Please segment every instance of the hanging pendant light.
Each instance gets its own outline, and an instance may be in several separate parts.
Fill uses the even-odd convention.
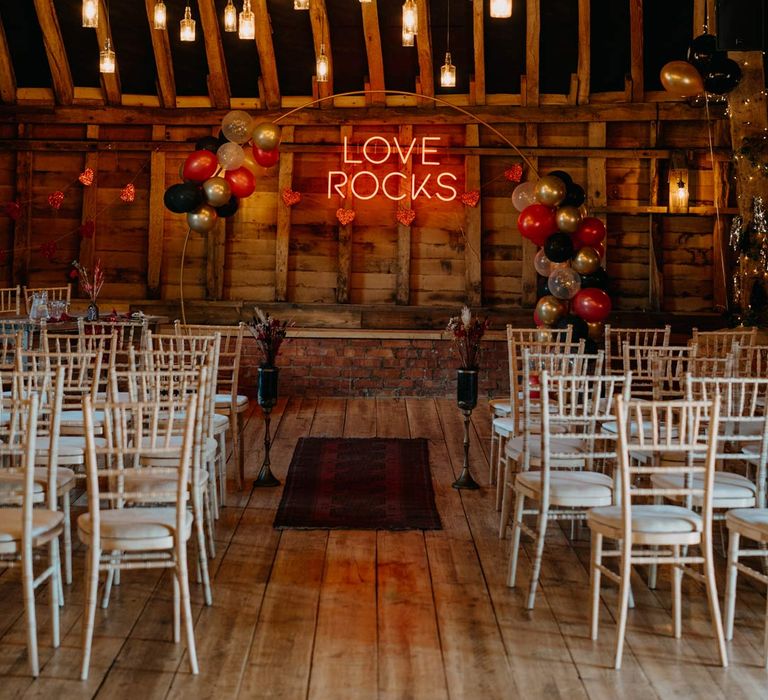
[[[294,10],[309,10],[309,4],[310,0],[294,0]]]
[[[328,58],[325,52],[325,44],[321,42],[320,48],[320,52],[317,58],[316,67],[316,82],[328,82],[329,65]]]
[[[100,57],[99,68],[101,73],[110,74],[114,74],[116,66],[115,53],[112,48],[111,42],[108,37],[105,42],[103,50],[100,53]]]
[[[440,86],[446,88],[453,88],[456,84],[456,69],[451,60],[450,45],[450,0],[447,0],[447,16],[446,29],[447,33],[445,62],[441,68],[440,75]]]
[[[490,17],[495,18],[509,18],[512,14],[512,0],[490,0]]]
[[[405,31],[405,28],[402,33],[402,46],[407,47],[414,47],[414,34],[410,32]]]
[[[237,31],[237,11],[232,0],[228,0],[227,4],[224,11],[224,26],[225,32],[233,32]]]
[[[82,5],[82,27],[87,28],[96,28],[98,25],[98,0],[83,0]]]
[[[255,17],[253,12],[251,9],[251,0],[244,0],[243,5],[243,9],[239,16],[239,38],[242,39],[251,40],[255,39]]]
[[[191,9],[187,1],[184,17],[180,22],[180,40],[190,42],[195,40],[195,21],[191,16]]]
[[[418,31],[418,12],[415,0],[405,0],[405,1],[402,7],[402,17],[403,31],[416,35]]]
[[[166,6],[163,0],[157,0],[157,1],[154,7],[154,29],[161,30],[165,30],[167,26],[167,17]]]

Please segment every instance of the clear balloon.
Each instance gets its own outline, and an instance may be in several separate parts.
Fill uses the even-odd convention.
[[[187,214],[187,220],[189,228],[199,233],[208,233],[216,224],[218,217],[214,208],[209,205],[204,204]]]
[[[228,113],[222,120],[222,133],[229,141],[238,144],[244,143],[250,139],[253,131],[253,121],[251,117],[247,112],[240,110],[235,110]]]
[[[533,182],[523,182],[515,188],[511,196],[513,205],[515,209],[521,212],[529,205],[536,203],[536,197],[535,192],[536,184]]]
[[[203,192],[205,197],[206,203],[214,207],[219,207],[228,203],[232,195],[229,183],[223,177],[214,177],[207,180],[203,183]]]
[[[253,138],[254,144],[263,150],[272,150],[278,146],[280,141],[280,126],[269,122],[265,122],[257,125],[253,130]]]
[[[549,277],[554,267],[552,262],[547,258],[543,248],[542,248],[537,251],[533,261],[534,267],[537,273],[545,277]]]
[[[571,299],[581,290],[581,278],[579,274],[570,267],[563,266],[553,271],[550,275],[548,281],[548,286],[551,294],[559,299]]]
[[[239,145],[235,143],[226,143],[219,147],[217,154],[218,161],[222,168],[229,170],[233,170],[239,168],[243,163],[245,159],[245,154],[243,148]]]

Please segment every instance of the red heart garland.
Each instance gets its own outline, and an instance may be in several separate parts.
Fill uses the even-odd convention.
[[[507,180],[517,183],[521,182],[522,177],[523,173],[523,168],[522,164],[517,163],[509,168],[510,169],[505,170],[504,174]]]
[[[79,182],[87,187],[92,185],[94,178],[94,171],[90,168],[86,168],[78,177]]]
[[[78,230],[82,238],[86,239],[90,239],[94,237],[95,231],[95,222],[92,220],[88,220],[81,225]]]
[[[121,191],[120,198],[123,202],[130,203],[134,202],[136,194],[135,187],[132,183],[128,183]]]
[[[49,195],[48,199],[48,203],[53,209],[58,210],[63,202],[64,198],[64,193],[61,191],[55,191]]]
[[[21,214],[21,207],[19,201],[13,201],[5,204],[4,210],[7,216],[14,221],[16,221],[20,218]]]
[[[475,190],[471,191],[465,192],[459,195],[459,200],[466,206],[472,207],[476,207],[479,201],[480,195],[479,190]]]
[[[40,245],[39,250],[40,254],[47,260],[52,261],[57,251],[57,245],[56,241],[50,241]]]
[[[281,196],[285,206],[290,207],[300,202],[302,196],[300,192],[294,191],[289,188],[285,188],[282,192]]]
[[[416,216],[415,210],[411,209],[398,208],[396,216],[399,223],[405,226],[410,226],[414,220]]]
[[[336,211],[336,216],[339,221],[342,225],[346,225],[352,222],[355,219],[356,213],[353,209],[338,208]]]

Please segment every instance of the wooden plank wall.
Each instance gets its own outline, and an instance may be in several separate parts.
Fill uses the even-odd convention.
[[[278,282],[285,285],[285,300],[296,303],[440,306],[464,303],[478,273],[481,304],[487,307],[520,307],[523,303],[523,279],[531,279],[510,196],[515,186],[503,173],[521,158],[489,129],[458,123],[389,123],[329,124],[320,119],[291,126],[291,145],[284,148],[284,162],[291,161],[291,170],[261,169],[255,190],[223,230],[223,259],[205,235],[191,232],[187,245],[184,281],[184,299],[276,301]],[[2,136],[15,147],[0,151],[0,202],[18,199],[29,216],[29,244],[19,249],[26,222],[0,216],[0,277],[4,284],[54,285],[64,281],[69,263],[80,255],[102,259],[108,272],[104,297],[119,299],[178,299],[181,254],[188,231],[185,216],[157,210],[165,187],[180,181],[179,170],[197,138],[217,132],[217,124],[98,125],[36,122],[2,127]],[[617,310],[710,311],[713,305],[713,184],[705,124],[702,120],[634,121],[628,111],[625,120],[588,121],[503,122],[497,128],[514,144],[537,144],[528,151],[542,174],[554,169],[565,170],[587,189],[589,176],[594,214],[607,217],[609,232],[607,263]],[[380,176],[397,169],[420,180],[431,170],[415,157],[404,166],[394,158],[381,166],[342,163],[341,129],[355,145],[372,136],[439,136],[441,169],[455,174],[458,193],[473,188],[479,171],[481,199],[477,212],[468,212],[462,204],[418,197],[415,201],[328,195],[327,171],[345,169],[352,175],[364,166]],[[689,151],[691,215],[666,215],[666,150],[658,157],[649,155],[651,148],[681,148]],[[655,271],[649,263],[649,234],[657,231],[663,246],[657,253],[664,284],[650,284]],[[97,168],[94,190],[86,193],[76,178],[88,162]],[[96,220],[96,237],[84,244],[77,229],[92,215]],[[289,209],[279,200],[282,188],[301,192],[302,201]],[[417,213],[411,228],[397,224],[397,207],[411,208]],[[60,211],[52,211],[46,197],[57,188],[66,191]],[[129,204],[119,201],[120,190],[130,181],[136,187],[136,200]],[[335,214],[339,207],[355,210],[355,221],[342,227]],[[56,240],[57,250],[51,261],[39,253],[41,245]],[[717,156],[725,163],[725,137],[716,129]],[[475,235],[480,252],[480,267],[466,244]],[[32,167],[29,181],[18,175],[18,166]],[[88,148],[89,139],[98,143],[98,149]]]

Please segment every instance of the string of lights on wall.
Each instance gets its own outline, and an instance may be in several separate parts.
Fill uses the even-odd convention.
[[[233,0],[228,0],[224,10],[224,32],[237,32],[240,39],[255,40],[255,16],[251,6],[251,0],[243,0],[242,10],[238,12]],[[405,48],[414,46],[419,27],[418,8],[415,0],[405,0],[402,6],[402,44]],[[446,0],[447,12],[445,63],[440,68],[440,83],[442,87],[451,88],[456,86],[456,68],[451,59],[450,46],[450,0]],[[179,22],[180,41],[193,42],[196,38],[196,22],[192,15],[190,4],[187,0],[183,17]],[[99,0],[82,0],[82,27],[87,28],[97,28],[99,21]],[[116,68],[116,55],[108,37],[100,54],[99,68],[101,73],[114,73]],[[316,63],[316,73],[315,78],[317,82],[327,82],[329,73],[329,61],[326,51],[325,43],[321,41]],[[153,26],[155,30],[167,30],[168,13],[164,0],[155,0],[153,16]],[[490,18],[510,18],[512,13],[512,0],[490,0]],[[309,10],[311,0],[294,0],[294,10]],[[361,4],[373,2],[371,0],[358,0]]]

